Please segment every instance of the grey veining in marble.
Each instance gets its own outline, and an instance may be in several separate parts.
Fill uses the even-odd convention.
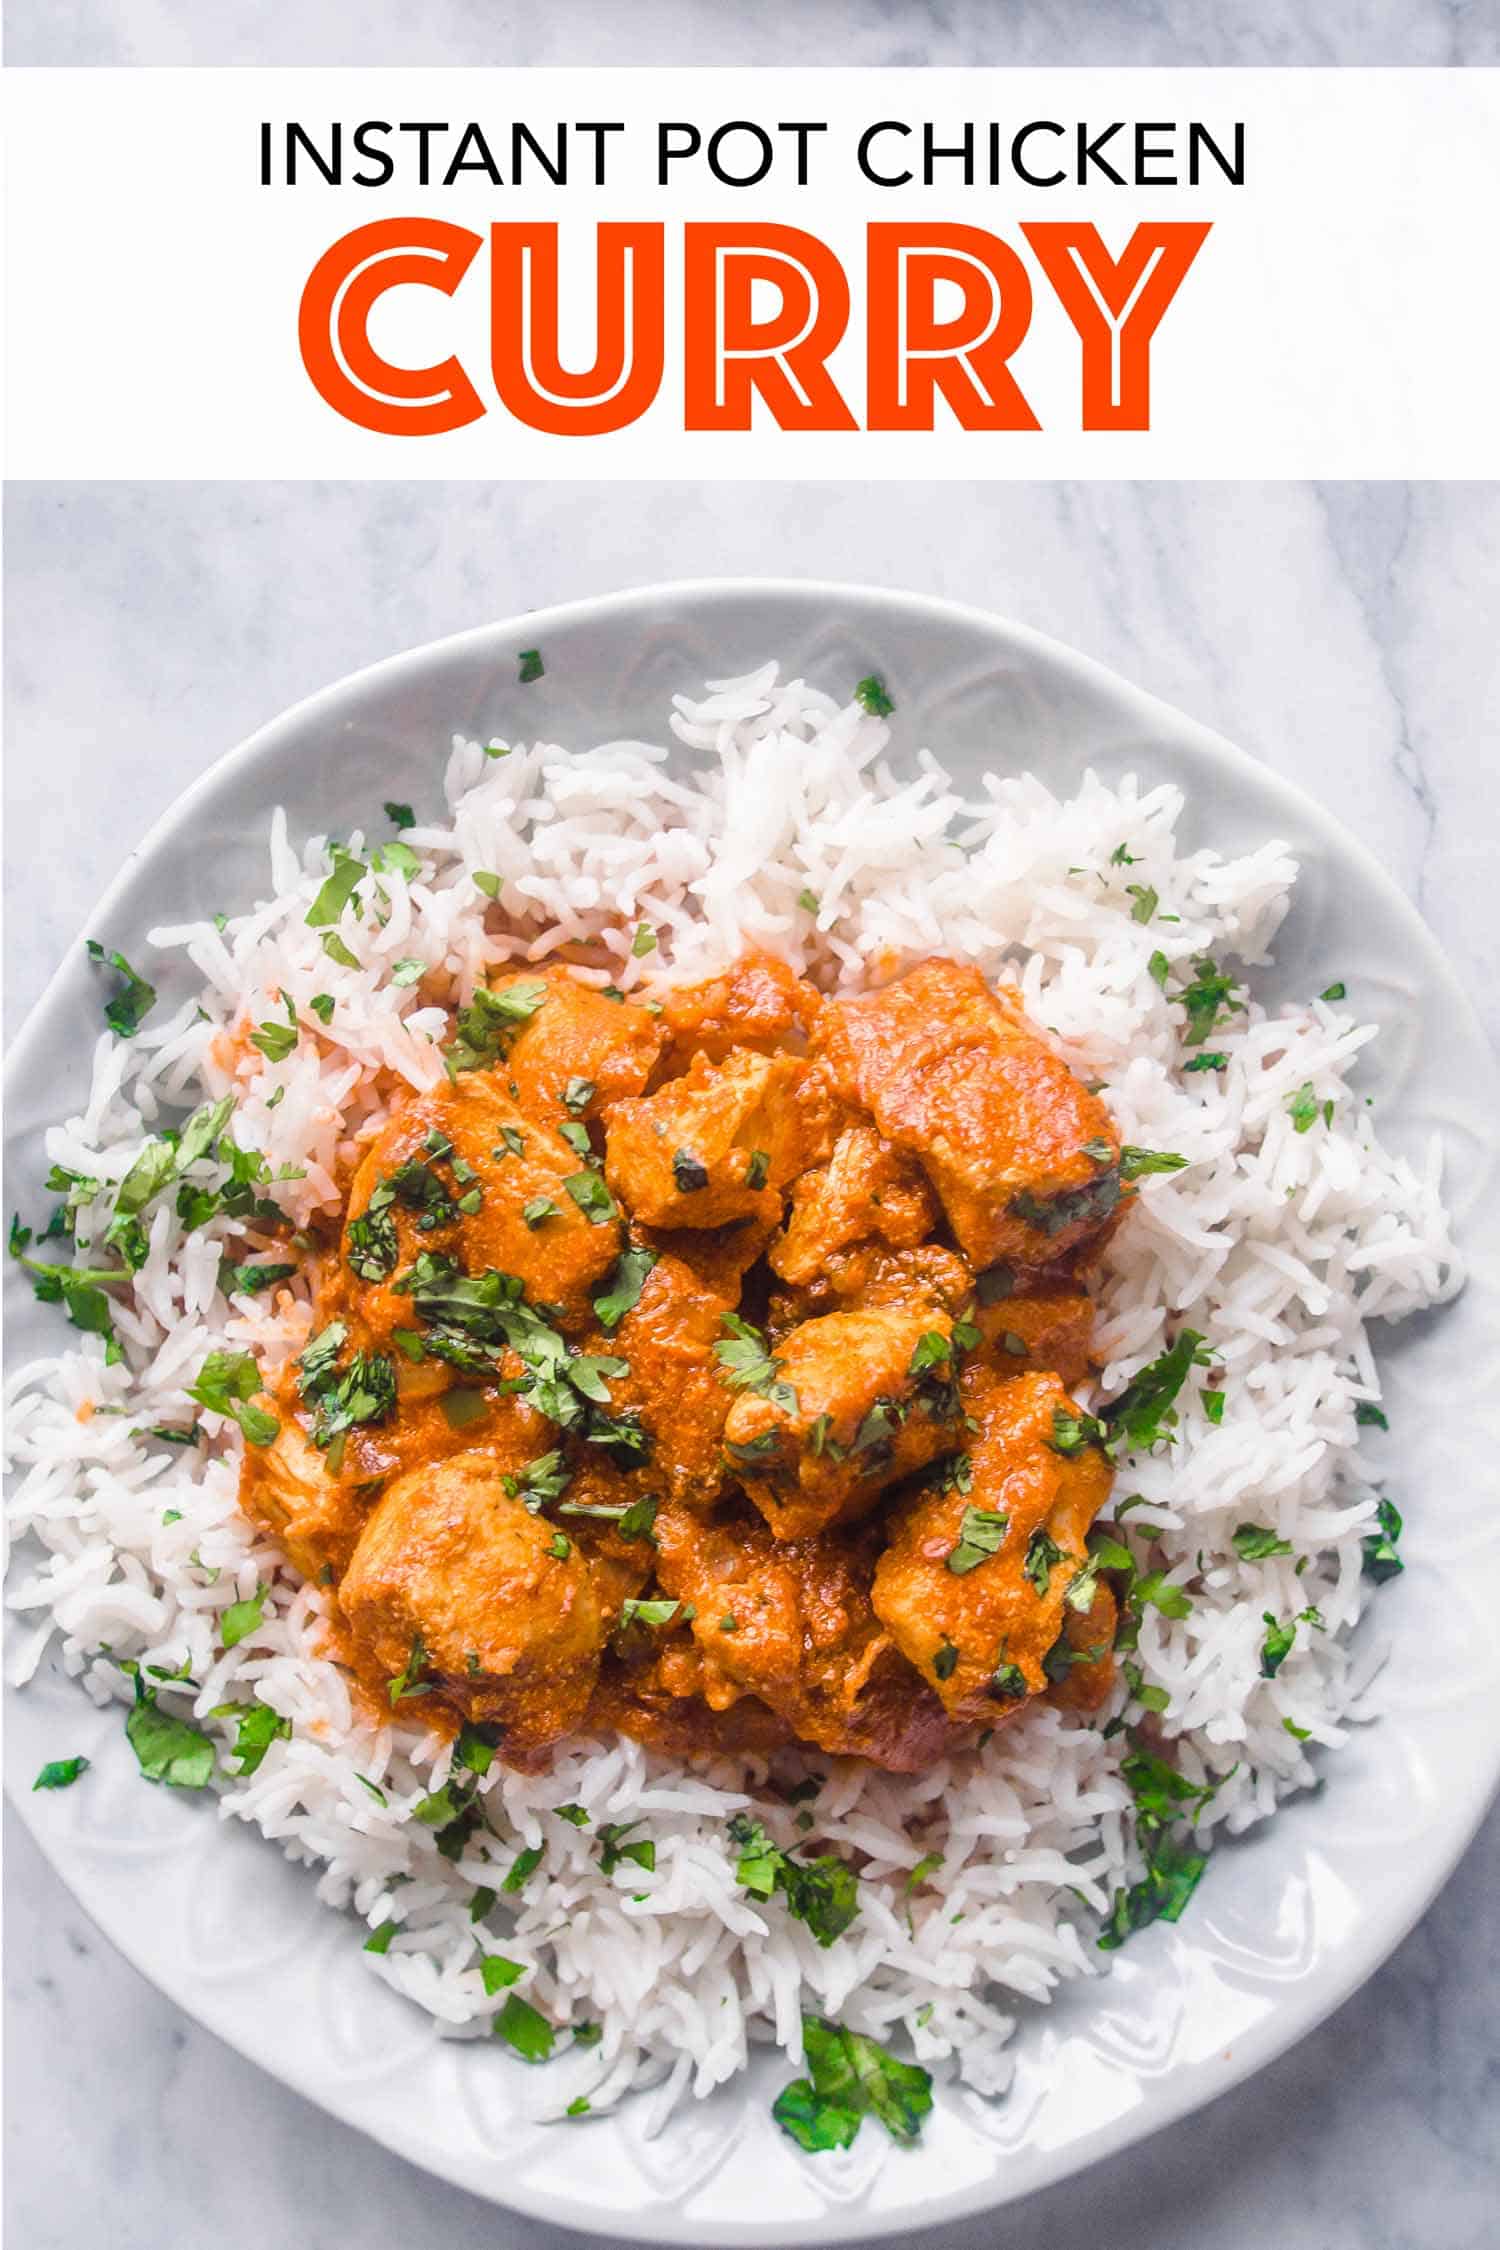
[[[7,60],[27,64],[314,64],[475,65],[659,64],[1044,65],[1086,61],[1094,65],[1477,64],[1500,60],[1500,16],[1488,0],[1262,0],[1254,7],[1202,4],[1202,0],[792,0],[780,9],[726,5],[720,0],[571,0],[544,9],[489,0],[366,0],[355,14],[340,0],[50,0],[7,0]]]
[[[29,1006],[129,844],[211,758],[294,698],[390,650],[520,608],[653,577],[748,573],[859,577],[979,601],[1063,637],[1194,713],[1332,803],[1422,907],[1499,1033],[1495,899],[1500,868],[1500,489],[1483,487],[1135,486],[424,486],[11,486],[7,498],[7,1006]],[[7,2240],[26,2250],[258,2250],[563,2249],[575,2240],[494,2212],[370,2147],[186,2023],[97,1938],[13,1821],[7,1834]],[[1490,2250],[1500,2236],[1500,1816],[1493,1815],[1454,1880],[1384,1973],[1290,2056],[1173,2133],[1014,2211],[985,2238],[1015,2250],[1244,2250]],[[972,2227],[927,2238],[920,2250],[972,2250]]]

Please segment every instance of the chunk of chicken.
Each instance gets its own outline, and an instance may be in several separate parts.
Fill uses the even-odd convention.
[[[1044,1662],[1063,1629],[1068,1590],[1085,1563],[1087,1532],[1109,1493],[1113,1470],[1096,1446],[1066,1455],[1056,1450],[1054,1416],[1060,1409],[1076,1412],[1056,1375],[1040,1373],[972,1385],[967,1402],[980,1430],[929,1482],[891,1515],[889,1544],[876,1567],[872,1605],[892,1637],[957,1722],[993,1719],[1047,1687]]]
[[[855,1245],[871,1242],[906,1249],[922,1243],[931,1233],[937,1217],[936,1199],[917,1163],[882,1139],[869,1122],[855,1119],[840,1130],[827,1165],[807,1170],[793,1187],[787,1227],[770,1252],[771,1268],[785,1281],[807,1289],[827,1273],[831,1261]]]
[[[402,1476],[390,1485],[365,1526],[339,1591],[339,1603],[358,1657],[369,1672],[410,1689],[439,1690],[444,1700],[472,1719],[499,1722],[506,1730],[505,1757],[512,1764],[536,1760],[549,1744],[579,1725],[592,1692],[608,1624],[589,1559],[578,1541],[558,1539],[556,1529],[506,1488],[505,1477],[519,1478],[526,1464],[501,1453],[471,1452]]]
[[[605,1170],[610,1186],[639,1222],[649,1227],[707,1229],[747,1220],[773,1224],[780,1218],[784,1188],[818,1153],[827,1128],[828,1104],[800,1058],[736,1049],[717,1064],[700,1055],[686,1073],[650,1096],[616,1102],[608,1112]]]
[[[918,1157],[936,1189],[954,1235],[976,1270],[1003,1258],[1027,1266],[1043,1265],[1075,1250],[1101,1228],[1120,1201],[1119,1145],[1109,1114],[1008,998],[992,991],[977,970],[942,958],[924,963],[889,987],[830,1006],[816,1040],[844,1099],[869,1111],[884,1137]]]
[[[742,957],[721,975],[704,982],[671,988],[661,993],[662,1024],[672,1041],[668,1067],[678,1071],[699,1054],[720,1062],[736,1047],[776,1049],[789,1039],[810,1033],[824,1006],[821,996],[783,961],[761,952]]]
[[[290,1389],[277,1394],[280,1430],[270,1447],[245,1446],[238,1489],[241,1509],[252,1521],[278,1539],[295,1568],[308,1580],[319,1581],[346,1568],[368,1509],[349,1483],[329,1474],[327,1456],[314,1446],[293,1414],[294,1394]]]
[[[803,1323],[785,1336],[755,1388],[742,1390],[731,1408],[724,1430],[727,1459],[778,1539],[797,1540],[868,1509],[884,1489],[953,1447],[959,1410],[951,1320],[932,1308],[873,1307],[862,1311],[831,1314]]]
[[[709,1523],[676,1509],[658,1518],[658,1579],[671,1595],[693,1607],[692,1631],[701,1660],[699,1693],[714,1712],[732,1708],[747,1694],[779,1714],[797,1736],[833,1754],[861,1755],[893,1771],[919,1771],[939,1756],[946,1731],[941,1707],[894,1648],[872,1612],[869,1593],[875,1538],[774,1540],[763,1525],[744,1519]]]
[[[666,1042],[665,1030],[646,1009],[582,984],[564,970],[543,971],[547,1000],[530,1016],[509,1048],[503,1074],[521,1106],[533,1115],[555,1122],[592,1120],[612,1101],[643,1092]],[[495,979],[493,990],[524,979]]]
[[[612,1265],[622,1243],[620,1220],[600,1176],[552,1127],[525,1115],[492,1071],[473,1071],[403,1103],[376,1137],[352,1185],[342,1251],[354,1302],[371,1335],[384,1350],[394,1330],[419,1329],[411,1295],[399,1286],[422,1250],[452,1259],[471,1276],[493,1269],[518,1277],[530,1302],[553,1307],[564,1324],[588,1317],[590,1292]]]

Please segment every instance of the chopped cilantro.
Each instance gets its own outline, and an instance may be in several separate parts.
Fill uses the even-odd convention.
[[[258,1770],[274,1740],[291,1738],[292,1722],[261,1701],[254,1700],[247,1704],[233,1702],[218,1706],[211,1715],[215,1717],[232,1718],[236,1721],[236,1738],[230,1752],[238,1761],[238,1775],[243,1778]],[[373,1784],[365,1783],[373,1790]]]
[[[1032,1532],[1022,1564],[1022,1573],[1033,1586],[1039,1598],[1044,1599],[1048,1594],[1052,1569],[1068,1559],[1066,1551],[1053,1540],[1042,1526]]]
[[[392,801],[385,801],[383,807],[387,819],[400,831],[415,826],[415,816],[412,808],[409,804]]]
[[[368,872],[363,862],[337,844],[330,846],[332,870],[320,888],[304,919],[308,927],[320,929],[337,925],[358,884]]]
[[[1381,1498],[1377,1506],[1377,1531],[1363,1537],[1362,1544],[1364,1573],[1377,1583],[1382,1583],[1404,1571],[1404,1563],[1397,1550],[1403,1527],[1403,1519],[1395,1504],[1387,1498]]]
[[[87,1757],[80,1755],[46,1763],[42,1766],[32,1786],[33,1792],[41,1790],[54,1791],[68,1788],[88,1769],[91,1762]]]
[[[522,1207],[520,1215],[525,1225],[534,1232],[548,1219],[561,1216],[559,1206],[548,1197],[539,1195],[529,1199]]]
[[[264,1621],[264,1610],[269,1588],[259,1584],[254,1595],[230,1604],[222,1613],[220,1619],[221,1646],[227,1650],[237,1645],[259,1629]]]
[[[623,1632],[633,1624],[649,1627],[666,1626],[676,1621],[681,1611],[683,1623],[690,1622],[695,1614],[693,1607],[675,1599],[659,1598],[642,1599],[628,1598],[622,1602],[618,1629]]]
[[[1186,1059],[1182,1066],[1185,1073],[1194,1073],[1210,1071],[1221,1071],[1227,1068],[1230,1058],[1226,1052],[1215,1050],[1204,1050]]]
[[[1115,1950],[1134,1934],[1159,1919],[1174,1923],[1180,1918],[1207,1866],[1207,1854],[1167,1833],[1156,1839],[1146,1855],[1146,1870],[1140,1881],[1116,1892],[1108,1918],[1096,1942],[1100,1950]]]
[[[1274,1679],[1293,1648],[1298,1624],[1305,1622],[1317,1629],[1322,1628],[1322,1619],[1316,1608],[1308,1607],[1287,1623],[1279,1622],[1272,1611],[1263,1612],[1263,1621],[1267,1628],[1261,1649],[1260,1672],[1265,1679]]]
[[[1355,1405],[1354,1416],[1357,1427],[1377,1427],[1383,1430],[1389,1430],[1389,1421],[1379,1406],[1367,1401],[1360,1401]]]
[[[530,1877],[541,1864],[544,1848],[539,1845],[525,1848],[519,1853],[500,1886],[502,1892],[513,1895],[522,1891]]]
[[[388,1917],[375,1928],[364,1942],[362,1950],[368,1953],[383,1955],[388,1952],[397,1926],[393,1918]]]
[[[420,861],[417,854],[404,842],[398,839],[380,844],[372,854],[371,866],[376,872],[397,874],[408,883],[414,880],[420,871]]]
[[[593,1299],[593,1310],[606,1332],[612,1332],[638,1302],[646,1280],[657,1261],[657,1252],[642,1248],[629,1248],[622,1252],[610,1274],[600,1295]]]
[[[388,1683],[388,1698],[393,1707],[403,1700],[431,1692],[431,1685],[422,1682],[420,1676],[428,1665],[428,1653],[421,1633],[416,1631],[413,1635],[405,1667]]]
[[[155,988],[135,971],[119,951],[107,951],[97,941],[90,939],[87,943],[87,952],[92,962],[105,964],[124,980],[122,987],[105,1005],[104,1014],[106,1022],[118,1038],[128,1038],[137,1031],[155,1004],[157,996]]]
[[[598,1831],[601,1871],[606,1877],[612,1875],[622,1861],[628,1861],[648,1872],[655,1871],[655,1844],[648,1838],[633,1838],[633,1831],[642,1825],[640,1820],[630,1822],[601,1824]]]
[[[1235,980],[1219,971],[1211,956],[1200,956],[1193,961],[1194,979],[1170,997],[1184,1008],[1187,1018],[1184,1041],[1190,1047],[1201,1046],[1222,1017],[1243,1009],[1243,1003],[1234,999]]]
[[[964,1575],[998,1552],[1008,1531],[1009,1517],[1006,1512],[966,1506],[961,1520],[959,1538],[946,1557],[946,1568],[954,1575]]]
[[[490,1997],[516,1983],[527,1971],[527,1965],[500,1955],[483,1955],[479,1964],[485,1994]]]
[[[494,2034],[507,2042],[522,2058],[532,2063],[543,2062],[550,2058],[555,2040],[554,2027],[529,2003],[513,1992],[507,1998],[503,2008],[494,2019]]]
[[[1149,924],[1156,912],[1159,902],[1159,895],[1154,887],[1137,883],[1126,885],[1127,894],[1134,900],[1131,911],[1131,920],[1142,925]]]
[[[297,1047],[300,1035],[295,1006],[289,995],[282,993],[282,999],[287,1019],[285,1024],[270,1020],[260,1023],[250,1035],[250,1042],[269,1062],[276,1063],[286,1060]]]
[[[1345,982],[1336,981],[1322,991],[1319,996],[1322,1001],[1332,1004],[1344,1000],[1347,995]]]
[[[861,679],[855,686],[854,698],[869,715],[884,718],[893,714],[895,707],[886,690],[883,679],[879,675],[871,674]]]
[[[359,958],[336,931],[326,931],[321,940],[321,947],[326,956],[342,966],[358,970],[362,965]]]
[[[1119,1165],[1121,1178],[1128,1182],[1149,1174],[1174,1172],[1185,1167],[1190,1160],[1179,1154],[1152,1150],[1126,1145],[1120,1150]]]
[[[820,2017],[803,2017],[804,2050],[809,2075],[788,2085],[773,2104],[772,2117],[803,2149],[813,2153],[851,2145],[866,2114],[873,2114],[895,2141],[914,2144],[932,2107],[931,2075],[918,2065],[902,2063],[878,2042]]]
[[[798,1400],[794,1386],[779,1379],[783,1362],[771,1354],[764,1333],[735,1313],[723,1313],[720,1320],[727,1336],[713,1345],[721,1380],[734,1390],[749,1390],[788,1412],[797,1412]]]
[[[518,680],[520,684],[531,684],[543,677],[545,668],[540,652],[534,648],[519,652],[518,665]]]
[[[1215,1426],[1222,1425],[1225,1410],[1226,1394],[1220,1389],[1209,1389],[1205,1388],[1200,1391],[1200,1402],[1206,1419]]]
[[[854,1869],[835,1855],[825,1854],[811,1861],[799,1861],[775,1844],[759,1821],[739,1813],[728,1822],[728,1836],[738,1850],[735,1879],[755,1897],[765,1902],[779,1891],[794,1919],[804,1922],[819,1945],[826,1948],[834,1943],[859,1915],[858,1882]]]
[[[1307,1080],[1287,1101],[1287,1108],[1295,1130],[1299,1134],[1306,1133],[1317,1120],[1319,1113],[1319,1103],[1311,1082]]]
[[[587,1170],[564,1177],[562,1184],[564,1189],[592,1226],[606,1224],[618,1218],[617,1208],[604,1181],[596,1171]]]
[[[632,956],[636,958],[644,958],[657,949],[658,943],[657,935],[648,923],[642,922],[637,925],[632,939],[631,950]]]
[[[414,957],[406,957],[397,961],[391,972],[391,983],[400,989],[417,984],[427,972],[427,964]]]
[[[177,1788],[198,1789],[206,1786],[215,1767],[215,1751],[211,1739],[192,1723],[158,1708],[158,1689],[146,1686],[139,1666],[132,1663],[125,1667],[133,1677],[135,1699],[124,1728],[145,1779]]]
[[[1233,1546],[1240,1559],[1247,1561],[1261,1560],[1292,1553],[1292,1544],[1268,1528],[1251,1522],[1240,1523],[1233,1534]]]
[[[459,1010],[455,1022],[455,1038],[445,1053],[450,1075],[476,1069],[501,1059],[520,1026],[536,1014],[547,998],[547,986],[539,979],[524,979],[496,991],[483,986],[477,987],[468,1006]]]
[[[226,1290],[254,1295],[272,1287],[281,1281],[292,1278],[299,1271],[294,1264],[232,1264],[221,1268],[221,1277]]]
[[[279,1433],[280,1423],[276,1415],[249,1403],[264,1387],[259,1367],[251,1352],[217,1351],[208,1354],[187,1396],[205,1408],[236,1420],[249,1444],[259,1447],[270,1445]]]

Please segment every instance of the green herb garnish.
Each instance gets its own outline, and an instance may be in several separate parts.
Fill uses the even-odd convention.
[[[114,970],[124,981],[121,990],[108,1000],[104,1009],[105,1021],[118,1038],[128,1038],[137,1031],[156,1002],[156,989],[135,971],[119,951],[107,951],[96,941],[91,939],[85,942],[89,958]]]

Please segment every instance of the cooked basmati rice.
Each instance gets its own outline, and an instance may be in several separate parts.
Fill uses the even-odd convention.
[[[237,1141],[291,1174],[267,1189],[298,1226],[325,1212],[397,1089],[436,1081],[447,1010],[499,963],[585,943],[607,965],[584,973],[627,990],[707,974],[749,945],[771,950],[828,986],[853,986],[940,951],[1012,980],[1082,1074],[1102,1080],[1123,1140],[1186,1155],[1187,1169],[1143,1182],[1136,1210],[1111,1243],[1098,1307],[1099,1394],[1108,1396],[1188,1325],[1204,1333],[1223,1371],[1223,1421],[1211,1422],[1188,1387],[1174,1444],[1124,1465],[1117,1491],[1145,1496],[1125,1522],[1137,1555],[1191,1595],[1185,1616],[1147,1607],[1133,1663],[1168,1705],[1154,1726],[1187,1777],[1219,1781],[1198,1831],[1240,1833],[1314,1778],[1309,1752],[1339,1746],[1368,1686],[1349,1640],[1369,1590],[1360,1563],[1379,1495],[1357,1447],[1356,1406],[1380,1397],[1368,1323],[1440,1301],[1460,1285],[1433,1152],[1421,1171],[1385,1150],[1348,1076],[1374,1029],[1325,999],[1268,1012],[1253,1000],[1212,1031],[1225,1067],[1183,1075],[1183,1011],[1168,1000],[1205,954],[1241,973],[1267,961],[1297,870],[1275,841],[1236,860],[1177,848],[1178,789],[1088,777],[1066,802],[1033,777],[986,777],[979,800],[964,799],[934,755],[891,764],[888,724],[767,666],[675,704],[677,749],[623,740],[586,751],[453,742],[443,820],[403,832],[420,871],[369,873],[336,926],[357,967],[331,959],[305,915],[330,868],[325,838],[296,842],[274,814],[267,897],[227,921],[152,932],[194,964],[202,994],[127,1042],[100,1037],[86,1107],[48,1135],[53,1162],[111,1185],[181,1107],[233,1092]],[[451,1865],[411,1809],[446,1779],[452,1751],[410,1704],[374,1727],[320,1647],[326,1594],[297,1582],[236,1506],[240,1432],[208,1413],[206,1447],[165,1448],[135,1433],[192,1417],[187,1391],[209,1350],[252,1346],[272,1364],[300,1347],[310,1323],[306,1285],[224,1296],[220,1260],[252,1254],[222,1216],[189,1234],[163,1197],[133,1289],[116,1293],[117,1365],[88,1337],[18,1371],[9,1383],[14,1563],[11,1673],[28,1678],[50,1647],[99,1705],[132,1692],[100,1647],[192,1676],[182,1707],[221,1742],[218,1806],[316,1869],[320,1898],[394,1937],[368,1967],[459,2037],[490,2028],[479,1958],[497,1947],[527,1968],[518,1990],[557,2025],[603,2027],[555,2096],[543,2071],[524,2086],[538,2116],[654,2085],[650,2125],[742,2069],[750,2041],[776,2040],[796,2060],[804,2007],[881,2037],[904,2032],[918,2059],[990,2094],[1005,2088],[1018,2009],[1101,1967],[1096,1918],[1139,1869],[1121,1731],[1037,1705],[919,1778],[826,1758],[727,1759],[682,1766],[624,1739],[570,1741],[542,1777],[493,1769],[480,1785],[487,1821]],[[859,1918],[831,1947],[737,1885],[728,1818],[750,1805],[776,1840],[852,1855],[860,1867]],[[235,1780],[218,1705],[255,1696],[291,1723],[251,1776]],[[304,1032],[290,1056],[271,1062],[247,1040],[286,994]],[[634,1821],[656,1858],[603,1873],[597,1831]],[[1317,1609],[1273,1679],[1262,1674],[1263,1613],[1288,1620]],[[267,1584],[263,1623],[226,1653],[220,1615]],[[1244,1562],[1231,1536],[1247,1520],[1270,1527],[1293,1552]],[[799,1772],[826,1777],[805,1836],[783,1791]],[[500,1890],[519,1853],[544,1854],[522,1889]],[[1289,1105],[1309,1087],[1318,1113],[1301,1131]],[[390,980],[410,960],[431,972],[420,989]],[[94,1219],[108,1193],[76,1218],[83,1259]],[[472,1919],[477,1887],[501,1898]]]

